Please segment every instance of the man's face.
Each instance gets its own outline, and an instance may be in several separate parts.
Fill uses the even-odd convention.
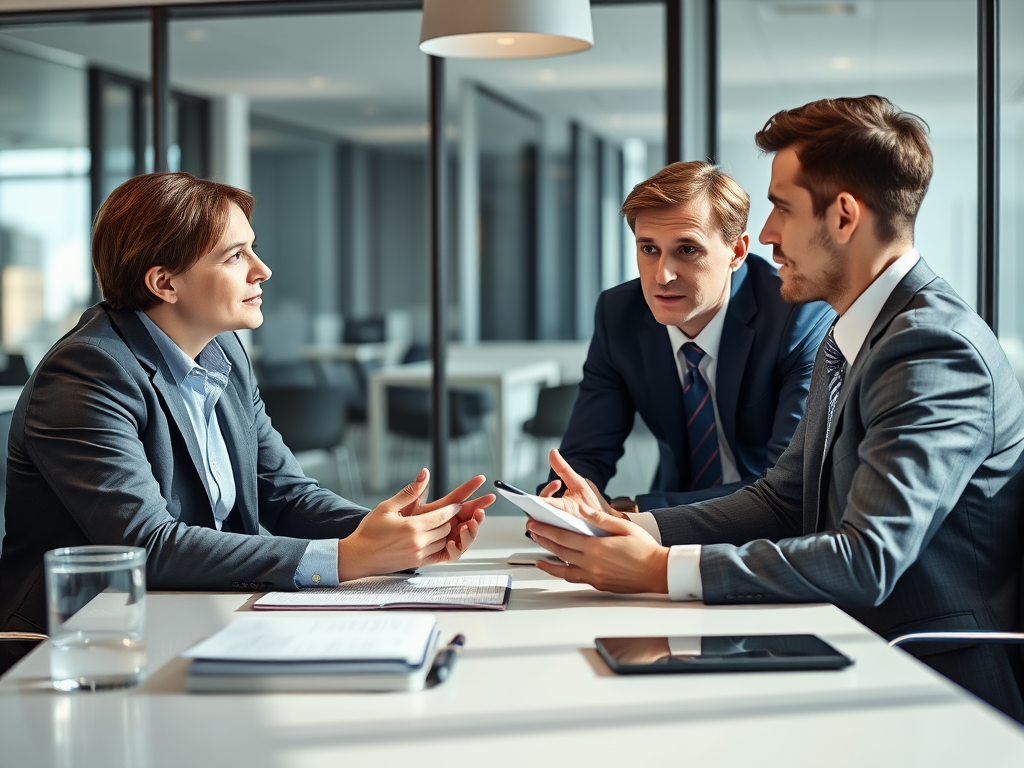
[[[645,298],[658,322],[679,327],[690,339],[699,334],[722,305],[729,287],[729,274],[741,265],[747,253],[749,238],[745,233],[733,243],[726,243],[712,221],[710,205],[703,199],[676,206],[640,211],[634,223],[639,274]]]
[[[255,255],[253,231],[242,210],[236,204],[231,204],[229,223],[218,243],[188,270],[172,279],[178,299],[175,305],[175,311],[188,327],[200,334],[212,337],[222,332],[259,327],[263,321],[261,310],[261,283],[271,277],[271,270]]]
[[[811,192],[796,183],[800,170],[800,161],[794,149],[786,148],[774,156],[768,198],[774,205],[759,237],[761,243],[773,246],[773,258],[780,266],[779,275],[783,282],[781,294],[787,302],[802,303],[821,300],[833,302],[845,293],[848,281],[846,261],[829,234],[825,221],[814,214]]]

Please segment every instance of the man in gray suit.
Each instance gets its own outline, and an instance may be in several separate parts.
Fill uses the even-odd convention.
[[[93,544],[140,546],[147,549],[147,587],[166,590],[259,591],[335,585],[344,580],[458,558],[472,542],[493,495],[467,500],[485,479],[478,475],[435,503],[420,504],[429,476],[425,469],[403,491],[369,511],[335,495],[305,476],[266,414],[246,353],[233,331],[261,325],[262,284],[272,273],[256,254],[249,220],[255,200],[246,192],[181,173],[138,176],[116,188],[99,211],[93,235],[93,261],[106,301],[86,311],[78,325],[48,352],[25,387],[14,414],[9,447],[5,535],[0,563],[0,630],[46,632],[43,552],[60,547]],[[29,649],[17,643],[1,643],[0,673]]]
[[[538,565],[552,575],[618,592],[668,592],[672,598],[713,603],[832,602],[884,637],[931,629],[1014,629],[1019,627],[1024,449],[1024,396],[994,335],[967,303],[930,269],[913,247],[913,223],[931,177],[932,157],[923,123],[877,95],[857,99],[823,100],[776,114],[756,137],[759,148],[774,154],[769,197],[774,207],[760,236],[781,266],[782,295],[791,301],[827,300],[839,316],[816,358],[804,417],[788,449],[760,481],[730,496],[695,505],[659,510],[635,523],[621,518],[553,451],[552,466],[567,485],[566,496],[550,502],[581,515],[615,535],[592,539],[530,522],[534,538],[568,565]],[[1019,720],[1024,720],[1022,658],[1014,646],[920,644],[907,647],[932,667]]]

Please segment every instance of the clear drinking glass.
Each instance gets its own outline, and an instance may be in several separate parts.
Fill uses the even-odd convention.
[[[62,691],[107,689],[133,686],[141,682],[145,675],[146,653],[144,640],[146,552],[144,548],[116,546],[80,546],[51,550],[44,555],[49,632],[51,680],[55,688]]]

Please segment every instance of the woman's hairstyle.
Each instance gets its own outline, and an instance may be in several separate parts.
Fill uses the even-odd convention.
[[[153,266],[162,266],[173,274],[183,274],[215,246],[225,231],[230,219],[230,204],[235,203],[249,219],[256,203],[251,194],[235,187],[197,178],[187,173],[153,173],[135,177],[118,186],[106,199],[97,213],[92,236],[92,260],[103,296],[112,308],[146,310],[161,302],[146,286],[145,275]]]

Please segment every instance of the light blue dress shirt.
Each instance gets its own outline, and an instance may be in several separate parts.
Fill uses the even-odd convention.
[[[215,338],[193,360],[142,311],[136,311],[156,344],[169,368],[190,419],[198,443],[205,472],[204,481],[213,511],[215,527],[220,530],[235,504],[236,491],[230,458],[218,421],[215,406],[227,385],[232,365]],[[338,539],[310,541],[298,565],[294,577],[295,587],[314,586],[328,587],[338,585]]]

